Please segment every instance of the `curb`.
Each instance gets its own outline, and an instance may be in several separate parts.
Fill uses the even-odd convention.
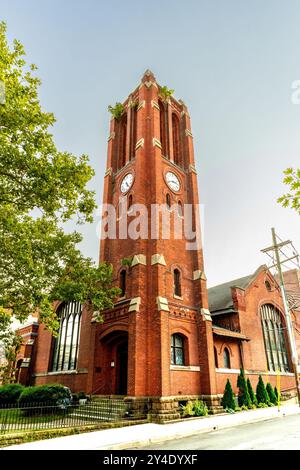
[[[210,433],[218,431],[224,429],[228,429],[233,428],[244,425],[249,424],[266,421],[278,418],[283,418],[290,415],[296,415],[300,413],[300,407],[298,412],[294,409],[290,410],[275,410],[273,414],[264,416],[252,417],[252,419],[243,419],[236,423],[226,423],[226,422],[212,426],[212,425],[196,430],[189,431],[171,434],[167,436],[155,437],[155,436],[147,438],[143,440],[133,441],[115,444],[108,446],[102,447],[101,450],[122,450],[136,448],[153,444],[163,443],[169,441],[192,436],[198,434]],[[246,414],[251,413],[250,409],[249,411],[244,411],[245,415],[243,418],[246,418]]]

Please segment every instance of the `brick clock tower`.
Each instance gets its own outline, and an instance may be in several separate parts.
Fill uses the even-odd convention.
[[[179,402],[202,396],[211,406],[216,398],[216,384],[212,324],[209,311],[202,248],[198,238],[198,249],[188,249],[189,241],[184,229],[182,236],[175,235],[175,227],[178,222],[184,227],[188,214],[194,231],[198,224],[198,190],[189,113],[184,103],[176,100],[158,85],[152,72],[147,69],[139,85],[122,105],[119,115],[111,120],[108,142],[107,168],[105,173],[103,203],[115,210],[116,216],[111,215],[111,221],[115,223],[115,229],[109,229],[107,221],[110,211],[104,208],[100,260],[113,264],[114,284],[119,286],[122,292],[113,309],[103,313],[104,320],[101,324],[94,322],[92,327],[95,350],[92,367],[89,372],[89,390],[100,395],[125,395],[127,400],[151,399],[153,412],[158,420],[176,416]],[[165,236],[163,224],[163,211],[153,211],[157,204],[165,208],[171,224],[166,224],[171,236]]]

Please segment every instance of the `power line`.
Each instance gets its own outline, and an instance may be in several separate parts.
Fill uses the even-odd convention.
[[[294,371],[299,407],[300,405],[300,388],[298,368],[298,356],[294,333],[290,312],[287,295],[284,284],[284,280],[282,271],[281,266],[297,258],[299,264],[299,254],[295,251],[292,257],[288,258],[288,257],[284,252],[285,260],[281,260],[280,255],[282,255],[282,248],[293,244],[290,240],[283,241],[276,233],[274,228],[272,228],[272,245],[268,247],[261,250],[264,253],[269,254],[270,251],[272,254],[274,265],[271,266],[271,268],[277,268],[279,285],[283,302],[285,315],[286,325],[291,352],[292,358],[292,362]]]

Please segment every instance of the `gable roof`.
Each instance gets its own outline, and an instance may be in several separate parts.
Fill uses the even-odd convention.
[[[236,279],[210,288],[208,290],[209,307],[211,314],[226,313],[235,312],[233,302],[231,288],[234,287],[238,287],[244,289],[246,289],[262,270],[266,271],[268,269],[266,265],[261,265],[253,274]]]

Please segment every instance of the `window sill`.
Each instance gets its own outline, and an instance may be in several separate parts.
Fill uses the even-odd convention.
[[[200,366],[194,366],[174,365],[170,365],[170,370],[183,371],[188,371],[195,372],[195,371],[199,372],[200,370]]]
[[[173,296],[174,299],[183,300],[183,296],[179,296],[175,294]]]
[[[67,370],[55,371],[51,371],[46,374],[48,375],[73,375],[78,374],[78,371],[75,369],[71,370]]]

